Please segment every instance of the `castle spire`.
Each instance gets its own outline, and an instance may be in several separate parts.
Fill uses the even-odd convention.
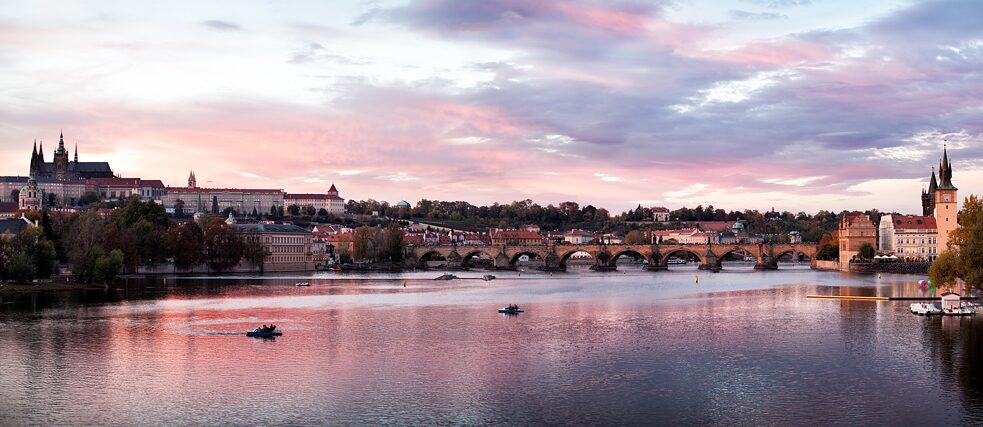
[[[43,140],[39,143],[38,158],[39,163],[44,163],[44,155],[43,144]]]
[[[74,152],[74,162],[77,163],[78,163],[78,155],[77,142],[75,143]]]

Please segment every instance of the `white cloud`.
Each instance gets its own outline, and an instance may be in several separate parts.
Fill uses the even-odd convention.
[[[775,178],[763,179],[760,181],[767,183],[782,185],[793,186],[804,186],[819,180],[829,177],[824,175],[822,176],[816,176],[793,178]]]
[[[408,174],[404,172],[400,172],[388,175],[380,176],[376,178],[398,183],[403,182],[417,181],[421,179],[421,178],[414,176]]]

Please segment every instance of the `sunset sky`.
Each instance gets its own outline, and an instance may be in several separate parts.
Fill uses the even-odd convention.
[[[0,175],[26,175],[33,141],[42,139],[49,162],[61,128],[70,147],[78,143],[81,161],[109,161],[118,174],[183,186],[191,169],[203,186],[282,188],[289,192],[323,192],[334,182],[345,198],[416,202],[421,198],[489,203],[529,198],[544,205],[570,200],[621,211],[637,205],[676,207],[712,204],[727,209],[833,210],[874,208],[919,213],[920,193],[947,140],[960,195],[983,192],[983,1],[708,0],[635,2],[464,0],[386,1],[125,1],[2,1],[0,9]]]

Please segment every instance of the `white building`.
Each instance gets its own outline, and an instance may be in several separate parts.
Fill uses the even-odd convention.
[[[658,222],[664,222],[669,221],[670,212],[668,208],[662,207],[654,207],[652,209],[653,217],[653,221]]]
[[[938,232],[936,218],[929,216],[912,216],[892,215],[893,231],[893,244],[894,254],[903,260],[918,261],[933,261],[937,255]]]
[[[341,215],[345,213],[344,199],[340,197],[334,184],[333,183],[326,194],[285,194],[284,198],[284,202],[287,206],[296,205],[302,208],[308,207],[312,207],[319,212],[323,208],[328,214],[335,215]]]
[[[571,230],[563,234],[563,241],[572,244],[586,244],[592,242],[594,239],[594,234],[592,233],[581,230]]]

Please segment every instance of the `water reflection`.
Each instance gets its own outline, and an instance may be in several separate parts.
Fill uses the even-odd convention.
[[[862,276],[799,270],[709,273],[686,271],[650,273],[637,268],[615,273],[496,273],[498,280],[432,281],[436,274],[199,278],[129,279],[117,290],[3,296],[0,306],[0,409],[10,424],[369,424],[588,423],[603,424],[694,423],[735,424],[976,424],[983,423],[980,367],[981,319],[911,316],[905,302],[821,301],[804,299],[805,294],[918,295],[917,276]],[[275,341],[245,338],[243,332],[265,322],[278,324],[286,333]],[[528,310],[517,316],[501,316],[496,308],[516,302]],[[255,411],[255,402],[272,402],[278,411]],[[294,287],[297,281],[311,282],[310,288]]]

